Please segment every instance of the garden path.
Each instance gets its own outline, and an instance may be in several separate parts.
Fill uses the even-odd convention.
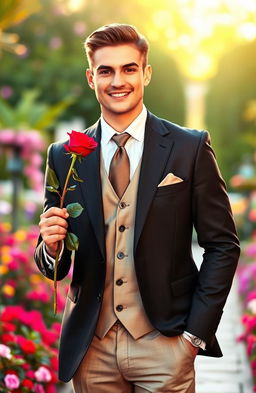
[[[196,393],[253,393],[253,386],[249,363],[246,356],[245,345],[242,343],[237,343],[236,338],[243,332],[240,320],[241,311],[237,287],[237,281],[235,277],[231,291],[224,309],[224,313],[217,332],[217,337],[221,347],[224,356],[221,358],[210,358],[201,356],[197,356],[195,365],[196,369]],[[202,259],[202,249],[197,246],[193,246],[193,255],[199,266]]]
[[[240,323],[240,318],[241,312],[237,288],[237,282],[235,278],[229,297],[227,301],[222,319],[218,329],[217,336],[224,355],[222,358],[213,358],[198,356],[195,363],[196,371],[196,393],[253,393],[252,379],[249,364],[246,357],[245,346],[243,343],[237,343],[236,339],[242,332],[242,327]],[[202,249],[197,246],[193,246],[193,254],[199,268],[202,258]],[[61,389],[61,393],[73,393],[72,388],[69,383]]]

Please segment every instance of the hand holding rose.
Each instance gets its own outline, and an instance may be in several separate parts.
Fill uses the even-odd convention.
[[[57,270],[61,248],[61,241],[65,239],[65,244],[68,250],[73,251],[77,250],[79,245],[79,239],[75,234],[67,231],[68,225],[66,220],[68,216],[75,218],[79,216],[83,210],[82,206],[76,202],[68,204],[64,209],[64,202],[65,196],[68,191],[75,191],[76,185],[69,186],[69,181],[71,177],[76,181],[83,182],[83,180],[79,178],[78,173],[74,167],[77,157],[80,161],[85,157],[94,151],[98,144],[94,139],[83,133],[72,130],[72,132],[67,134],[70,136],[69,145],[64,144],[64,147],[71,157],[71,163],[66,178],[62,193],[59,190],[60,186],[59,181],[53,169],[48,166],[47,171],[46,188],[49,192],[53,192],[58,194],[60,198],[60,208],[52,207],[42,214],[39,226],[41,235],[46,245],[46,248],[50,255],[55,258],[54,275],[54,313],[56,313],[57,305]]]
[[[55,258],[57,253],[59,242],[65,239],[67,232],[68,225],[67,220],[69,214],[65,208],[61,209],[56,207],[52,207],[40,215],[40,221],[39,223],[40,233],[46,246],[46,250],[51,256]]]

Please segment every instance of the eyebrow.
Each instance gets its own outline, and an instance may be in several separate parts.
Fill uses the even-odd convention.
[[[109,69],[109,70],[113,69],[113,67],[105,65],[99,65],[101,66],[97,67],[97,71],[101,70],[102,69]],[[124,68],[133,66],[138,67],[140,66],[137,63],[133,62],[126,64],[121,67]]]

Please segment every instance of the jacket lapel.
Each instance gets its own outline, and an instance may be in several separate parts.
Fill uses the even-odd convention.
[[[137,247],[140,235],[144,225],[147,214],[155,192],[156,192],[157,188],[171,152],[174,142],[168,129],[163,124],[163,123],[152,114],[148,112],[148,116],[146,124],[144,146],[141,168],[138,190],[135,224],[134,245],[134,256]]]
[[[100,174],[100,151],[101,131],[100,120],[91,127],[86,130],[86,134],[94,138],[98,142],[98,146],[94,152],[87,156],[77,168],[77,172],[80,173],[80,177],[85,180],[83,183],[79,183],[81,188],[82,193],[85,203],[85,207],[87,212],[101,251],[103,258],[105,258],[105,244],[104,221],[103,209],[102,194]]]

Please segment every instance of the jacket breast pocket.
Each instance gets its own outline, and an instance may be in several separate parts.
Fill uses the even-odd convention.
[[[74,303],[77,303],[78,300],[80,295],[81,289],[82,288],[78,285],[71,284],[70,289],[69,287],[68,295],[67,295],[70,300]]]
[[[181,192],[187,188],[188,184],[187,180],[182,182],[158,187],[156,192],[155,197],[157,197],[174,194]]]

